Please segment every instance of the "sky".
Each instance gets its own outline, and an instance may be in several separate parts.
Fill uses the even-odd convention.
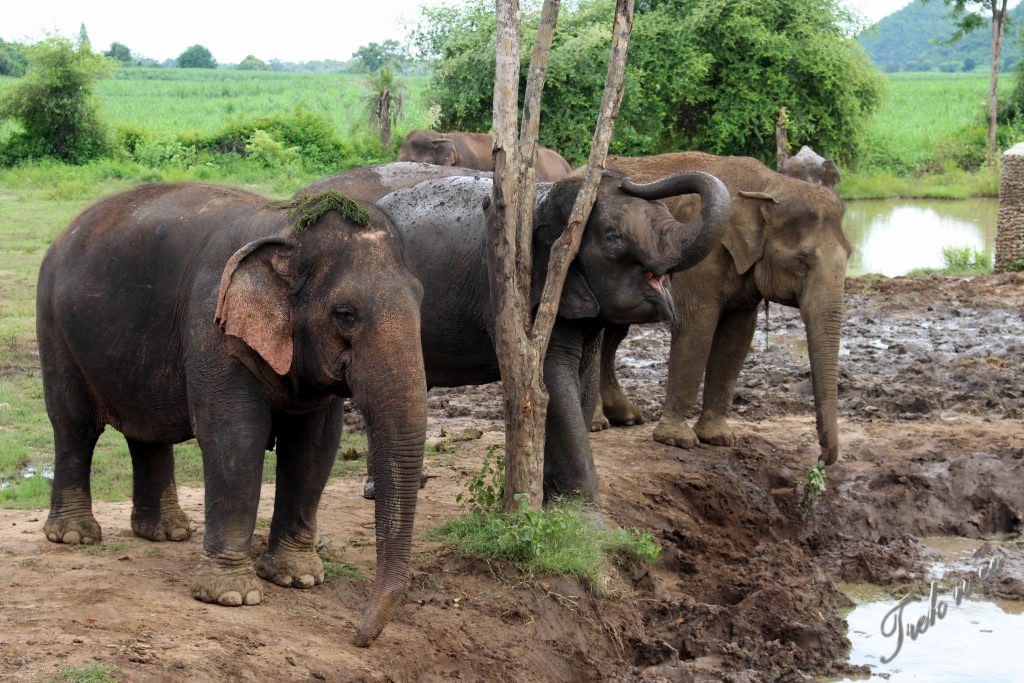
[[[153,4],[122,0],[22,0],[6,2],[0,22],[0,37],[6,41],[34,42],[53,32],[74,39],[84,22],[94,50],[107,50],[112,42],[124,43],[136,54],[160,61],[178,56],[188,47],[197,43],[208,48],[219,63],[238,63],[250,53],[265,61],[278,58],[283,61],[348,60],[359,46],[388,39],[404,40],[409,26],[415,22],[420,4],[441,5],[447,0],[295,0],[267,4],[275,9],[261,12],[260,3],[224,2],[220,0],[180,0]],[[872,23],[908,4],[912,0],[843,0],[846,4],[862,13]]]

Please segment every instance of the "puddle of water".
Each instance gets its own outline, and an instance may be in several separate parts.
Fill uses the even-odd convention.
[[[864,200],[847,202],[843,225],[844,231],[854,247],[846,274],[851,277],[871,273],[880,273],[890,277],[904,274],[916,268],[943,268],[942,248],[967,246],[991,252],[994,248],[998,199],[971,199],[966,200]]]
[[[911,639],[906,626],[916,625],[921,617],[928,618],[930,605],[928,596],[906,603],[902,611],[903,641],[896,656],[898,641],[895,629],[899,601],[887,596],[882,588],[868,584],[845,584],[837,584],[857,605],[846,617],[852,649],[849,662],[855,665],[868,665],[872,670],[869,678],[841,679],[835,683],[851,683],[855,680],[887,680],[891,682],[926,681],[937,683],[972,683],[976,681],[1019,683],[1024,677],[1024,602],[967,598],[957,605],[951,588],[937,592],[937,604],[946,603],[945,615]],[[929,570],[930,577],[938,579],[955,564],[962,567],[965,560],[983,567],[985,559],[969,560],[986,540],[955,537],[928,537],[921,539],[922,544],[940,554],[944,559]]]
[[[0,492],[20,479],[28,479],[38,475],[50,480],[53,480],[53,468],[52,464],[35,463],[30,462],[24,468],[15,471],[13,475],[7,478],[0,478]]]

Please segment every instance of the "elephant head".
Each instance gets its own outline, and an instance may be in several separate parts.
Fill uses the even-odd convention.
[[[722,242],[732,257],[738,274],[744,274],[751,270],[759,292],[765,299],[785,305],[798,307],[805,326],[811,365],[821,459],[831,465],[838,456],[837,395],[839,345],[843,310],[844,278],[851,247],[842,230],[843,205],[834,192],[820,187],[794,186],[799,184],[780,182],[752,192],[740,190],[733,204],[733,216]]]
[[[811,148],[805,144],[796,155],[789,157],[780,165],[779,172],[793,178],[835,190],[841,179],[839,169],[833,160],[822,157]]]
[[[398,161],[429,163],[444,166],[458,166],[460,160],[455,144],[452,139],[440,133],[428,130],[417,130],[409,133],[404,140],[398,156]]]
[[[696,265],[720,243],[729,214],[729,193],[721,181],[709,174],[701,172],[678,173],[650,183],[640,184],[613,172],[605,171],[577,255],[567,274],[558,315],[568,318],[598,317],[609,322],[624,324],[672,320],[674,316],[667,275]],[[533,304],[539,301],[551,246],[564,230],[582,182],[581,176],[573,176],[539,191],[535,214],[533,285]],[[685,223],[676,220],[659,199],[687,193],[699,193],[702,201],[701,215]]]
[[[356,636],[357,645],[368,645],[382,630],[405,593],[413,524],[424,448],[426,421],[426,380],[419,340],[422,287],[404,265],[400,241],[391,225],[380,218],[374,220],[353,202],[334,192],[293,200],[293,213],[307,224],[298,223],[293,234],[256,240],[237,251],[227,263],[222,276],[216,317],[225,333],[242,341],[299,394],[313,398],[329,393],[352,396],[365,418],[378,489],[376,504],[377,572],[371,598]]]

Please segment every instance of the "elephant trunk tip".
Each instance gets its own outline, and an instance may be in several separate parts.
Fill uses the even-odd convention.
[[[377,636],[372,636],[365,632],[364,632],[362,627],[358,627],[353,640],[353,644],[357,647],[362,648],[368,648],[375,640]]]

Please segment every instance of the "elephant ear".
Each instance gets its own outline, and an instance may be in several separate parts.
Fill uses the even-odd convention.
[[[442,138],[433,140],[435,164],[445,166],[457,166],[459,160],[456,148],[452,140],[445,138]]]
[[[738,194],[750,201],[736,202],[732,210],[732,216],[721,241],[733,259],[737,273],[743,275],[763,256],[766,218],[764,214],[765,202],[779,203],[772,195],[762,192],[753,192],[740,190]]]
[[[277,237],[258,240],[243,246],[229,259],[222,274],[215,320],[226,334],[239,338],[260,355],[278,375],[288,374],[292,363],[293,348],[289,277],[295,249],[291,241]]]
[[[826,159],[822,165],[822,184],[826,187],[836,187],[839,183],[841,179],[840,173],[838,168],[834,161],[830,159]]]

